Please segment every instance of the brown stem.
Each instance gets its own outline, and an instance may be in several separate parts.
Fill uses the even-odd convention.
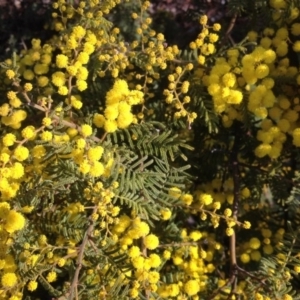
[[[78,298],[78,290],[77,288],[80,271],[82,267],[82,262],[84,258],[84,252],[87,244],[94,228],[94,223],[91,217],[92,215],[93,214],[97,212],[98,206],[95,206],[91,215],[89,219],[90,223],[89,227],[88,228],[85,233],[85,235],[81,244],[79,248],[79,250],[77,262],[77,267],[75,271],[73,279],[69,292],[68,300],[73,300],[74,295],[75,293],[75,299],[77,300]]]

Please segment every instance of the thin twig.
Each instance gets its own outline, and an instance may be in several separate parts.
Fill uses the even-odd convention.
[[[90,224],[87,230],[86,229],[85,235],[81,244],[79,248],[79,252],[77,262],[77,267],[74,274],[73,280],[71,286],[69,290],[70,296],[69,294],[68,300],[73,300],[74,292],[75,294],[75,299],[78,300],[78,290],[77,288],[80,271],[82,267],[82,263],[84,256],[85,249],[94,228],[94,223],[91,217],[89,218]],[[96,213],[99,206],[95,206],[92,214]]]

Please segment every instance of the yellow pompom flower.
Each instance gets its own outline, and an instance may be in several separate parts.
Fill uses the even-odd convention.
[[[200,17],[199,22],[201,25],[206,25],[208,20],[208,17],[205,15],[204,15]]]
[[[292,23],[291,29],[291,33],[296,36],[300,35],[300,23],[294,23],[293,25]]]
[[[1,153],[0,156],[0,161],[4,163],[7,163],[9,161],[10,157],[11,156],[7,153]]]
[[[234,229],[230,227],[231,228],[226,228],[226,235],[228,236],[232,236],[234,233]]]
[[[140,251],[139,247],[135,246],[131,246],[127,251],[128,256],[131,258],[135,258],[140,256]]]
[[[67,95],[69,91],[67,87],[65,86],[60,86],[58,89],[58,94],[63,95]]]
[[[5,117],[9,114],[10,108],[10,107],[8,103],[4,103],[4,104],[0,106],[0,116]]]
[[[199,284],[197,280],[191,280],[187,281],[184,285],[184,289],[185,293],[189,296],[193,296],[197,294],[200,290],[200,288]]]
[[[15,108],[19,108],[22,104],[21,100],[17,97],[14,98],[9,100],[9,104],[13,107]]]
[[[52,122],[51,118],[47,117],[44,117],[42,120],[42,122],[43,126],[47,126],[46,127],[51,125],[52,123]]]
[[[114,105],[109,105],[105,108],[104,113],[106,119],[109,120],[116,120],[119,114],[119,112],[118,105],[116,104],[112,104]]]
[[[21,213],[11,210],[6,217],[5,223],[3,227],[7,232],[12,233],[19,230],[23,229],[25,225],[25,219]]]
[[[85,139],[81,138],[80,138],[76,140],[76,145],[78,149],[84,149],[86,145],[86,143]]]
[[[260,64],[260,66],[259,64],[255,70],[255,74],[257,78],[261,79],[267,77],[269,73],[269,67],[265,64]]]
[[[67,67],[66,68],[66,69],[69,75],[74,76],[77,74],[78,70],[79,69],[75,66],[69,66]]]
[[[88,174],[86,173],[90,172],[91,166],[89,162],[87,161],[89,160],[83,160],[79,166],[79,171],[84,174]]]
[[[151,253],[149,257],[150,261],[150,265],[152,268],[156,268],[160,266],[161,264],[161,259],[159,255],[153,253],[152,255]]]
[[[11,168],[11,176],[13,179],[17,179],[21,178],[24,174],[24,168],[22,164],[18,162],[15,162]]]
[[[51,141],[53,137],[53,135],[51,131],[44,131],[40,134],[40,138],[44,141]]]
[[[171,210],[167,208],[163,208],[160,212],[161,218],[163,220],[169,220],[171,218],[172,214]]]
[[[24,90],[27,92],[31,91],[33,88],[32,84],[30,83],[25,83],[24,86]]]
[[[53,271],[52,271],[48,273],[46,279],[49,283],[56,281],[57,277],[57,273]]]
[[[92,127],[91,126],[87,124],[83,124],[81,127],[81,132],[84,137],[87,137],[92,135],[93,131]]]
[[[201,239],[202,235],[200,231],[196,230],[195,230],[191,232],[189,236],[193,241],[197,241]]]
[[[127,128],[129,125],[133,123],[133,115],[130,111],[129,113],[120,113],[117,119],[117,124],[118,128],[123,129]]]
[[[191,204],[193,201],[193,196],[190,194],[185,194],[183,195],[182,195],[180,199],[184,202],[184,204],[188,205],[192,205]]]
[[[255,42],[257,40],[258,34],[258,33],[254,31],[249,31],[251,32],[248,32],[247,36],[250,42]]]
[[[10,273],[5,273],[1,278],[1,283],[4,288],[9,288],[14,286],[17,282],[17,277],[15,273],[8,272]]]
[[[30,283],[27,284],[27,288],[29,291],[33,291],[37,289],[38,283],[35,281],[32,280],[28,282]]]
[[[88,73],[89,75],[87,68],[80,65],[82,64],[77,62],[73,68],[75,69],[73,70],[74,72],[76,67],[77,71],[75,75],[78,80],[83,80],[83,81],[87,79],[88,77]]]
[[[222,26],[218,23],[214,23],[216,24],[213,24],[213,30],[216,31],[220,31],[221,27]]]
[[[95,115],[94,113],[93,121],[93,125],[94,123],[96,127],[101,128],[104,126],[105,122],[105,117],[101,114],[96,113]]]
[[[81,109],[81,108],[83,104],[82,102],[75,97],[73,96],[71,96],[71,105],[76,109]]]
[[[243,98],[243,95],[241,91],[237,90],[230,90],[229,96],[227,97],[226,102],[229,104],[240,104]]]
[[[254,237],[255,238],[251,238],[249,242],[249,244],[250,248],[255,249],[255,250],[259,248],[260,248],[261,244],[260,240],[259,239]]]
[[[79,25],[80,26],[77,26],[73,27],[72,34],[73,37],[74,35],[74,38],[79,39],[83,38],[85,36],[86,32],[86,31],[83,27]]]
[[[18,146],[15,150],[14,152],[14,156],[18,161],[22,161],[26,160],[29,156],[29,151],[26,147],[22,146]]]
[[[78,61],[83,64],[87,64],[89,60],[89,58],[90,58],[88,53],[86,52],[80,52],[77,58],[77,62]]]
[[[49,66],[46,64],[39,64],[41,63],[37,64],[34,67],[34,73],[38,75],[40,75],[47,74],[49,71]]]
[[[249,254],[245,253],[243,253],[240,257],[241,262],[245,264],[249,263],[251,259]]]
[[[58,71],[58,72],[53,73],[52,76],[52,82],[55,86],[59,87],[64,85],[66,80],[65,75],[63,72]]]
[[[293,46],[293,50],[296,52],[300,52],[300,41],[296,41]]]
[[[100,146],[96,146],[95,148],[90,148],[87,152],[88,159],[92,162],[94,162],[100,160],[104,151],[104,148]]]
[[[257,157],[261,158],[267,155],[271,152],[272,148],[271,145],[264,143],[263,143],[257,147],[254,152]]]
[[[110,133],[115,132],[118,128],[117,122],[114,120],[105,120],[104,124],[104,128],[106,132]]]
[[[32,70],[28,69],[24,71],[22,75],[23,75],[23,77],[27,80],[32,80],[35,76],[34,72]]]
[[[153,234],[151,234],[147,235],[144,239],[144,244],[147,249],[152,250],[156,249],[159,245],[159,240],[157,236]]]
[[[87,85],[88,86],[86,81],[84,80],[77,80],[76,82],[76,86],[79,91],[83,91],[87,89]]]
[[[68,64],[68,58],[67,56],[62,54],[58,54],[56,57],[56,64],[58,68],[66,68]]]
[[[9,133],[5,135],[2,139],[3,145],[7,147],[11,146],[15,143],[16,139],[16,136],[13,134]]]
[[[39,76],[37,79],[37,83],[39,87],[43,87],[47,86],[49,82],[49,78],[45,76]]]
[[[105,170],[104,166],[101,162],[95,161],[90,167],[89,174],[94,177],[98,177],[102,175],[103,175],[103,174]]]
[[[232,87],[234,86],[236,82],[236,78],[235,74],[229,72],[229,73],[224,74],[222,78],[222,81],[226,88],[227,87]]]
[[[13,79],[15,76],[16,75],[14,71],[9,69],[9,70],[6,71],[6,75],[9,79]]]
[[[205,205],[210,205],[213,201],[213,199],[211,195],[203,193],[203,195],[202,193],[199,197],[200,202]]]

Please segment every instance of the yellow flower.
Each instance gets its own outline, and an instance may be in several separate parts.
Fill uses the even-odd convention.
[[[159,240],[157,236],[153,234],[149,234],[149,235],[145,237],[144,242],[145,247],[148,249],[153,250],[157,248],[159,244]]]
[[[39,87],[43,87],[47,86],[49,82],[49,78],[45,76],[39,76],[37,79],[37,83]]]
[[[32,280],[28,282],[30,283],[27,284],[27,288],[29,291],[33,291],[37,289],[38,283],[35,281]]]
[[[65,86],[60,86],[58,89],[58,94],[63,95],[67,95],[69,91],[67,87]]]
[[[48,273],[46,278],[49,283],[56,281],[57,277],[57,276],[56,272],[52,271]]]
[[[48,126],[50,126],[52,122],[52,119],[48,117],[44,117],[42,120],[42,124],[47,127]]]
[[[91,167],[90,163],[86,160],[82,160],[84,161],[80,164],[79,169],[81,173],[86,174],[90,171]]]
[[[168,194],[172,197],[176,199],[179,199],[181,195],[181,191],[180,189],[176,187],[173,187],[169,189]]]
[[[95,161],[91,166],[89,172],[90,175],[94,177],[98,177],[102,175],[103,174],[105,170],[103,164],[101,162]]]
[[[8,103],[4,103],[4,104],[0,106],[0,116],[6,117],[8,115],[10,108],[9,104]]]
[[[24,174],[24,168],[22,164],[18,162],[15,162],[11,168],[11,172],[12,178],[17,179],[21,178]]]
[[[194,231],[192,231],[189,236],[193,241],[197,241],[201,239],[202,235],[200,231],[196,230]]]
[[[127,251],[128,256],[131,258],[135,258],[140,256],[140,251],[139,247],[135,246],[131,246]]]
[[[200,202],[205,205],[210,205],[213,201],[213,199],[211,195],[203,193],[203,195],[202,193],[199,197]]]
[[[42,145],[36,145],[32,150],[32,156],[35,158],[39,159],[43,157],[46,153],[46,150],[44,146]]]
[[[162,209],[160,212],[162,221],[163,220],[169,220],[172,215],[172,213],[170,209],[166,208]]]
[[[119,114],[119,112],[118,105],[116,104],[112,104],[114,105],[109,105],[105,108],[104,113],[106,119],[109,120],[116,120]]]
[[[152,253],[154,254],[150,254],[149,258],[150,260],[150,264],[152,268],[156,268],[160,266],[161,264],[161,259],[159,255]]]
[[[204,15],[200,17],[199,22],[201,25],[206,25],[208,20],[208,17],[205,15]]]
[[[249,242],[249,244],[250,248],[255,249],[256,249],[260,248],[261,244],[260,240],[259,239],[254,237],[255,238],[251,238]]]
[[[83,124],[81,127],[81,132],[84,137],[87,137],[92,135],[93,131],[92,127],[91,126],[87,124]]]
[[[19,146],[15,149],[14,153],[14,157],[19,161],[23,161],[27,159],[29,155],[29,151],[26,147],[22,146]]]
[[[104,151],[104,148],[100,146],[97,146],[93,148],[90,148],[87,152],[88,159],[92,162],[100,160]]]
[[[76,144],[77,148],[80,149],[84,149],[86,145],[86,141],[82,138],[78,138],[80,139],[77,139]]]
[[[9,69],[9,70],[6,71],[6,76],[10,79],[14,78],[16,74],[15,73],[14,71]]]
[[[83,64],[87,64],[89,60],[89,54],[85,52],[80,52],[77,58],[77,62],[78,61]]]
[[[87,89],[87,82],[83,80],[77,80],[76,82],[76,86],[79,91],[83,91]]]
[[[245,253],[243,253],[240,257],[241,262],[245,264],[249,262],[250,262],[251,259],[249,254]]]
[[[191,280],[187,281],[184,285],[184,291],[190,296],[196,295],[200,290],[200,288],[199,284],[197,280]]]
[[[300,52],[300,41],[296,41],[293,46],[293,50],[296,52]]]
[[[213,24],[213,30],[215,31],[219,31],[221,29],[221,25],[217,23]]]
[[[9,287],[13,287],[17,282],[17,277],[15,273],[6,273],[2,276],[1,280],[2,286],[5,288]]]
[[[115,132],[118,128],[117,122],[114,120],[106,120],[104,123],[104,128],[106,132],[110,133]]]
[[[11,146],[15,143],[16,139],[16,136],[13,134],[9,133],[5,135],[2,139],[3,145],[7,147]]]
[[[51,141],[53,137],[53,135],[51,131],[43,131],[40,135],[41,139],[44,141]]]
[[[72,33],[75,38],[80,39],[84,37],[86,33],[86,31],[83,27],[79,25],[80,26],[77,26],[73,27]]]
[[[58,72],[53,73],[52,76],[52,82],[55,86],[59,87],[64,85],[66,80],[65,75],[63,72],[58,71]]]
[[[19,230],[23,229],[25,225],[25,219],[22,214],[19,213],[15,211],[11,210],[6,217],[6,221],[3,227],[7,232],[12,233]]]
[[[62,54],[58,54],[56,57],[56,64],[58,68],[66,68],[68,64],[68,58],[67,56]]]
[[[128,127],[133,121],[133,115],[130,111],[129,113],[120,113],[117,119],[117,124],[118,128],[123,129]]]

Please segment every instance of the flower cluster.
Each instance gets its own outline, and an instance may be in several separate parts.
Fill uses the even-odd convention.
[[[104,130],[109,133],[115,132],[118,128],[121,129],[127,128],[130,124],[138,122],[131,111],[133,105],[143,104],[143,92],[136,90],[129,90],[127,83],[123,80],[117,80],[110,91],[106,94],[106,107],[104,111],[104,115],[100,114],[95,114],[93,120],[94,124],[98,127],[104,127]]]

